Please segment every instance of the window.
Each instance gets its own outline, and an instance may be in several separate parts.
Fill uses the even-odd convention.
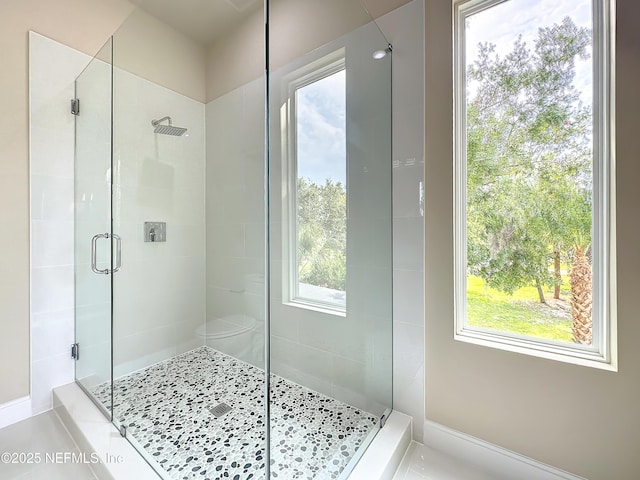
[[[346,307],[346,252],[347,230],[346,151],[346,78],[344,54],[341,50],[299,70],[287,79],[286,121],[283,127],[286,140],[287,166],[284,171],[286,225],[285,230],[285,287],[288,292],[288,303],[342,314]]]
[[[612,158],[609,150],[610,138],[609,106],[611,102],[609,10],[605,0],[470,0],[455,5],[455,269],[456,339],[602,368],[615,369],[615,356],[611,350],[612,314],[610,284],[612,264],[610,227],[612,220],[611,196]]]

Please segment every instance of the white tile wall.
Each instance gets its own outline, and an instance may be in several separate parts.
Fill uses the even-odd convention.
[[[424,181],[424,75],[423,0],[415,0],[379,19],[378,23],[393,46],[393,202],[394,228],[394,265],[393,280],[394,302],[394,408],[413,417],[413,438],[421,442],[424,420],[424,293],[423,241],[424,222],[420,211],[419,190],[420,182]]]
[[[195,334],[205,319],[205,108],[203,104],[115,67],[114,72],[114,208],[114,230],[122,239],[122,268],[114,277],[114,373],[116,377],[147,366],[203,344],[203,339]],[[151,121],[169,115],[174,125],[188,128],[186,134],[180,137],[154,134]],[[166,221],[167,241],[163,243],[144,242],[144,221]]]
[[[240,314],[249,316],[257,320],[254,330],[236,341],[208,341],[210,346],[260,367],[264,367],[264,260],[265,230],[264,203],[264,122],[265,88],[264,78],[259,78],[211,102],[206,106],[207,164],[206,180],[207,186],[206,212],[207,226],[206,269],[207,300],[206,315],[209,322],[226,316]]]
[[[31,31],[29,36],[30,96],[30,170],[31,244],[31,402],[33,415],[50,409],[52,405],[51,388],[73,380],[73,362],[69,356],[69,347],[73,338],[74,277],[73,270],[73,213],[74,191],[73,185],[74,119],[69,110],[70,100],[74,95],[74,80],[89,61],[89,57]]]

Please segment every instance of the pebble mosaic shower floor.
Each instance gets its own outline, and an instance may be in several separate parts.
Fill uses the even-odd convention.
[[[164,471],[166,477],[177,480],[265,480],[264,371],[207,347],[201,347],[119,379],[114,382],[113,403],[117,420],[127,428],[127,438],[132,437]],[[314,480],[337,479],[367,436],[380,421],[377,417],[272,374],[271,379],[271,478],[286,480]],[[101,384],[93,390],[96,398],[107,406],[111,390],[108,384]],[[219,418],[209,410],[221,403],[228,405],[233,409]]]

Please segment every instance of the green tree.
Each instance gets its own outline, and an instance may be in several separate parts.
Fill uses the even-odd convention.
[[[346,190],[339,181],[335,183],[327,179],[324,185],[318,185],[305,178],[299,178],[297,203],[298,211],[298,253],[299,281],[308,284],[340,290],[345,290],[346,280]]]
[[[591,109],[580,102],[580,94],[574,84],[576,58],[586,58],[591,41],[591,30],[577,27],[568,16],[560,23],[539,30],[532,49],[519,37],[511,52],[503,56],[497,55],[495,44],[480,43],[478,59],[468,68],[468,83],[471,94],[467,101],[467,251],[469,273],[481,276],[488,285],[508,293],[527,285],[536,285],[541,303],[545,302],[542,286],[558,286],[560,280],[560,259],[573,260],[571,253],[578,252],[576,238],[591,239]],[[548,270],[553,263],[555,272]]]

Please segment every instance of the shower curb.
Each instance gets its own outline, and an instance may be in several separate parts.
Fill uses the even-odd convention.
[[[377,434],[348,478],[348,480],[392,480],[412,440],[412,431],[411,427],[412,417],[396,411],[392,411],[383,427]]]
[[[99,480],[129,480],[133,477],[137,480],[159,480],[160,478],[151,467],[118,431],[81,389],[74,383],[52,389],[54,410],[76,443]]]

